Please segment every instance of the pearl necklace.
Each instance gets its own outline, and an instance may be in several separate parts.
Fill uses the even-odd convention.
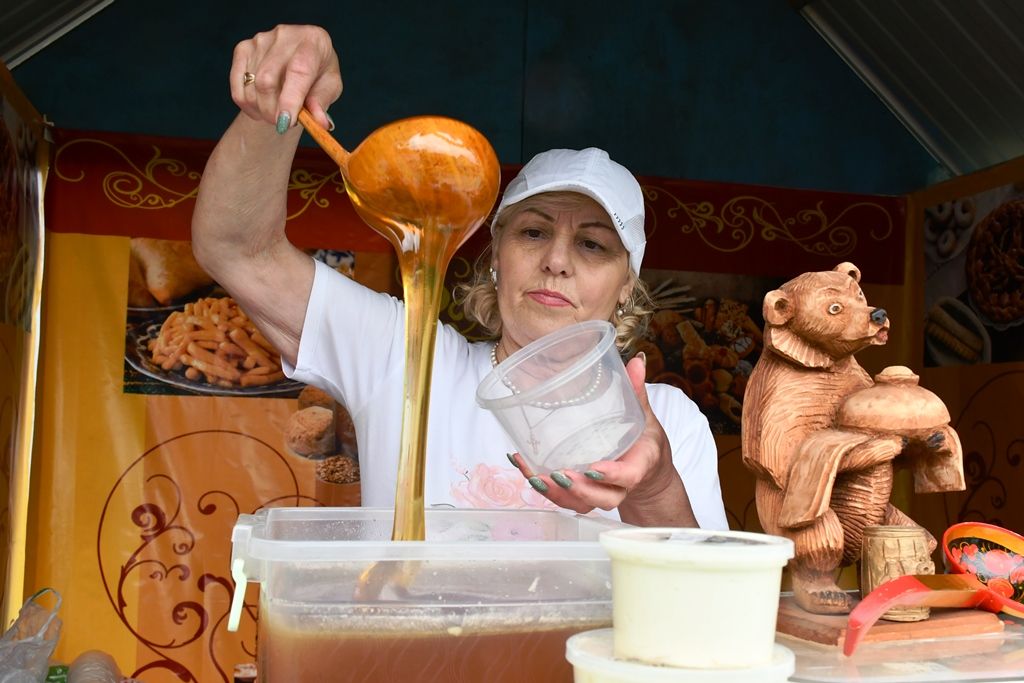
[[[581,403],[587,402],[601,384],[603,372],[603,363],[598,363],[596,372],[593,381],[583,394],[572,398],[552,402],[548,401],[543,401],[531,403],[529,405],[545,409],[551,409],[574,405]],[[516,395],[522,392],[508,377],[503,377],[502,382]],[[499,364],[497,358],[497,343],[495,343],[490,352],[490,357],[493,368]]]

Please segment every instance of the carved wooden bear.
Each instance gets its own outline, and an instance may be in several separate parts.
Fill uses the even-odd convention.
[[[760,522],[767,533],[788,537],[795,542],[795,556],[789,566],[797,605],[817,614],[849,613],[853,600],[836,583],[837,568],[859,560],[864,528],[874,525],[917,525],[890,502],[893,478],[893,459],[906,451],[927,451],[913,467],[939,469],[937,476],[915,476],[918,491],[960,490],[964,487],[959,439],[948,425],[910,432],[897,429],[854,429],[836,424],[838,414],[848,396],[873,386],[871,378],[852,356],[866,347],[886,344],[890,323],[884,310],[869,306],[860,287],[860,271],[851,263],[842,263],[832,271],[805,273],[767,294],[764,300],[764,350],[747,384],[742,417],[743,463],[757,475],[755,498]]]

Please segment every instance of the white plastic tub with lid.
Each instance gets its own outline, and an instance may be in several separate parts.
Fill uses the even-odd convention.
[[[599,539],[612,559],[613,587],[614,657],[659,666],[702,668],[735,668],[767,666],[772,660],[783,567],[795,552],[790,539],[748,532],[669,528],[630,528],[604,532]]]

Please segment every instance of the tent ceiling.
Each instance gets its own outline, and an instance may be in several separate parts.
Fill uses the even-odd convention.
[[[0,4],[0,59],[8,69],[12,69],[114,1],[112,0],[6,0]]]
[[[953,174],[961,175],[1024,155],[1024,15],[1024,3],[1019,0],[806,0],[792,3],[861,78],[869,85],[933,156]]]
[[[1024,82],[1019,77],[1024,71],[1024,2],[1017,0],[792,0],[790,2],[894,113],[929,152],[953,174],[964,174],[1024,155]],[[0,58],[10,70],[107,6],[115,0],[9,0],[0,4]]]

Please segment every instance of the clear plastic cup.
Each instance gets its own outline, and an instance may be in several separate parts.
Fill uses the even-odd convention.
[[[556,470],[582,470],[595,461],[616,458],[629,449],[643,431],[645,418],[615,343],[615,328],[607,321],[587,321],[568,326],[533,342],[498,364],[480,384],[477,391],[477,404],[493,412],[512,439],[521,455],[534,474],[547,474]]]

